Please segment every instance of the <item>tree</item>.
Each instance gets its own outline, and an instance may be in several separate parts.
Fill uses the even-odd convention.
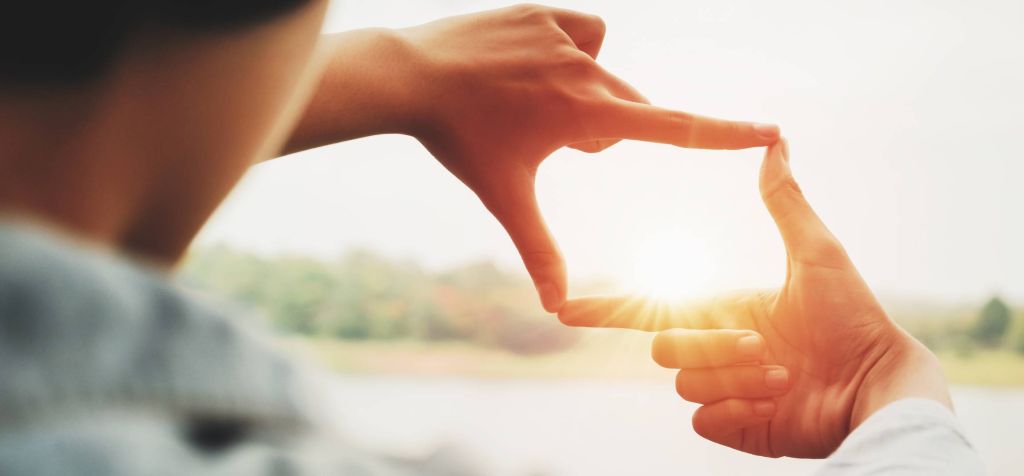
[[[537,308],[532,284],[523,276],[508,273],[487,262],[470,264],[440,273],[426,272],[413,262],[393,260],[367,250],[351,250],[338,261],[327,262],[300,256],[259,256],[220,246],[194,252],[190,257],[186,270],[187,280],[197,288],[224,294],[265,315],[273,325],[284,332],[359,340],[408,339],[430,341],[459,340],[521,353],[541,353],[561,350],[575,343],[579,331],[563,326]]]
[[[1005,334],[1011,323],[1011,313],[1009,308],[1003,301],[994,296],[983,308],[980,315],[973,325],[970,330],[970,335],[975,341],[981,345],[989,347],[996,347],[1001,343]]]
[[[1018,321],[1017,329],[1012,346],[1013,350],[1021,354],[1024,354],[1024,318],[1020,318]]]

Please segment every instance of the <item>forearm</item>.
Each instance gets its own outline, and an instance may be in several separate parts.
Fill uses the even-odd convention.
[[[376,28],[326,35],[321,40],[328,56],[324,72],[314,94],[281,153],[285,154],[371,135],[406,132],[414,115],[412,103],[416,80],[409,46],[395,30]]]
[[[871,369],[860,387],[851,416],[851,431],[877,411],[893,402],[908,398],[923,398],[936,401],[952,410],[952,406],[945,377],[937,358],[919,342],[894,325],[894,336],[888,350]]]

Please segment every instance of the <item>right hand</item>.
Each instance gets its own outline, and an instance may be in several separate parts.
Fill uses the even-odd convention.
[[[827,457],[861,421],[888,403],[911,396],[929,398],[950,406],[945,380],[934,356],[889,319],[839,243],[807,203],[790,170],[787,144],[783,140],[767,149],[759,180],[762,196],[783,237],[789,257],[786,281],[778,291],[727,296],[698,305],[667,307],[627,298],[589,298],[568,301],[558,316],[564,323],[576,326],[633,328],[659,332],[653,344],[653,358],[663,366],[681,369],[677,377],[677,390],[683,398],[703,405],[693,416],[693,428],[708,440],[761,456]],[[750,337],[741,346],[740,337]]]

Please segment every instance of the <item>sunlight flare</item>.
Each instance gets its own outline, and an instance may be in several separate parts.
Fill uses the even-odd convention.
[[[625,291],[664,301],[680,301],[709,296],[714,290],[713,285],[718,271],[707,245],[682,230],[668,230],[649,235],[637,242],[632,252],[631,267],[621,283]]]

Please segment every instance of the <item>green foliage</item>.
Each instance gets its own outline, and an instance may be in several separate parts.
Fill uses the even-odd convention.
[[[1013,341],[1011,345],[1013,350],[1018,353],[1024,354],[1024,316],[1018,319],[1016,332],[1015,332]]]
[[[954,355],[962,359],[967,359],[974,356],[978,349],[977,343],[971,338],[963,334],[955,334],[950,339],[950,346]]]
[[[927,300],[892,300],[886,303],[886,307],[898,324],[927,346],[931,350],[960,358],[973,358],[977,353],[1004,349],[1024,354],[1024,315],[1014,323],[1012,309],[1000,299],[991,299],[982,305],[963,303],[944,303]]]
[[[390,260],[368,251],[352,251],[336,261],[322,261],[296,256],[263,257],[222,247],[212,247],[192,254],[184,270],[185,279],[199,288],[230,297],[268,317],[271,323],[283,332],[345,339],[437,341],[464,341],[528,354],[559,350],[574,344],[578,334],[541,311],[533,287],[525,276],[508,274],[490,263],[477,263],[438,273],[426,272],[414,263]],[[1024,355],[1024,319],[1013,329],[1010,308],[999,299],[991,299],[978,314],[977,306],[945,305],[927,301],[905,302],[889,307],[898,323],[933,350],[949,350],[951,355],[967,359],[983,349],[1005,345]],[[613,287],[606,283],[592,283],[583,293],[605,293]]]
[[[298,257],[264,258],[223,247],[214,247],[193,254],[186,265],[184,277],[198,288],[229,296],[264,314],[276,327],[284,332],[352,339],[406,339],[432,341],[458,340],[498,347],[521,353],[536,353],[562,349],[574,343],[577,334],[541,311],[532,286],[524,277],[505,273],[489,262],[469,265],[438,274],[429,274],[413,263],[389,260],[368,251],[352,251],[334,263]]]
[[[997,347],[1002,341],[1011,323],[1011,313],[1009,308],[1003,301],[998,298],[992,298],[983,308],[978,318],[969,331],[970,336],[980,345],[988,347]]]

